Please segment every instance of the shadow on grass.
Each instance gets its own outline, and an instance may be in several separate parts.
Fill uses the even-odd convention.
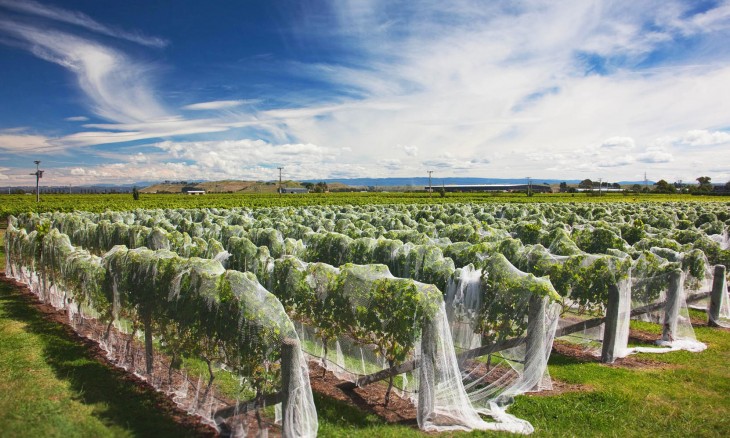
[[[180,412],[170,411],[170,401],[162,394],[142,385],[122,370],[114,368],[94,358],[89,349],[89,343],[76,336],[70,328],[60,323],[48,320],[41,312],[32,306],[32,299],[15,286],[4,281],[0,281],[0,304],[8,318],[25,323],[27,331],[38,336],[41,340],[45,362],[52,368],[58,379],[69,383],[78,400],[85,404],[94,405],[94,415],[109,427],[117,427],[126,430],[135,436],[168,436],[172,437],[197,436],[194,427],[176,422],[175,418]]]
[[[374,414],[365,414],[362,410],[335,399],[315,392],[313,394],[318,416],[320,420],[335,425],[358,429],[371,427],[385,424],[386,423]]]

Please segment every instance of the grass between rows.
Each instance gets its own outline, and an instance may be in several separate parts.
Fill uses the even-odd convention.
[[[71,337],[63,325],[48,320],[29,304],[28,297],[16,287],[0,281],[0,435],[4,437],[48,436],[78,437],[137,436],[190,436],[190,432],[157,409],[161,394],[140,388],[128,379],[124,372],[110,367],[93,358],[83,344]]]
[[[531,422],[536,430],[534,437],[619,436],[623,437],[668,436],[723,437],[730,436],[730,332],[706,327],[697,327],[697,337],[709,346],[703,353],[676,352],[664,354],[642,354],[637,356],[650,364],[641,368],[630,368],[583,361],[555,354],[551,356],[549,370],[552,377],[567,383],[583,385],[583,390],[552,396],[519,396],[508,412]],[[386,437],[425,436],[418,431],[404,426],[385,425],[379,418],[321,397],[317,397],[321,437]],[[470,433],[455,433],[447,436],[493,436],[501,434],[475,431]],[[659,332],[660,326],[643,323],[639,328]]]

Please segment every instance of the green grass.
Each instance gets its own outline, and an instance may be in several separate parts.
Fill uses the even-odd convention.
[[[90,356],[85,346],[71,338],[63,325],[48,321],[28,303],[27,297],[16,288],[4,282],[0,282],[0,437],[48,436],[71,437],[141,436],[190,436],[192,432],[161,413],[157,406],[163,395],[150,391],[146,391],[131,383],[122,371],[108,367]]]
[[[652,366],[633,368],[603,365],[595,362],[586,362],[554,354],[551,358],[549,368],[552,377],[568,383],[584,385],[581,392],[568,392],[555,396],[519,396],[509,412],[532,423],[536,430],[534,437],[570,437],[587,436],[626,437],[665,436],[718,437],[730,436],[730,332],[704,327],[695,328],[698,339],[708,344],[708,350],[701,353],[678,352],[663,354],[640,354],[639,358],[657,362]],[[316,396],[320,425],[320,437],[426,436],[404,425],[386,425],[377,417],[363,413],[332,400]],[[653,324],[632,322],[632,327],[656,333],[660,333],[660,326]],[[456,433],[452,436],[493,436],[501,434],[475,431],[471,433]],[[695,316],[703,317],[704,313],[698,312]]]
[[[531,421],[538,431],[537,436],[726,436],[730,433],[730,372],[727,367],[730,356],[730,332],[701,327],[696,329],[698,339],[708,344],[709,349],[701,353],[677,352],[657,355],[643,354],[638,356],[666,365],[644,369],[629,369],[582,362],[555,355],[551,360],[550,372],[553,377],[572,383],[584,384],[594,388],[590,392],[568,393],[555,397],[520,397],[510,412]]]
[[[386,423],[376,415],[368,413],[339,401],[316,394],[313,394],[319,420],[319,437],[365,437],[370,438],[379,437],[422,437],[426,435],[414,428],[407,425],[394,425]]]

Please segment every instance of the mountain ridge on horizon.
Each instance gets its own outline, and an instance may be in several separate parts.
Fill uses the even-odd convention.
[[[429,177],[393,177],[391,178],[339,178],[307,179],[301,181],[315,183],[321,181],[328,182],[337,182],[349,185],[358,186],[427,186],[429,181]],[[458,185],[477,184],[527,184],[527,178],[493,178],[471,177],[447,177],[445,178],[431,178],[431,184],[435,187],[444,184]],[[578,184],[583,180],[575,179],[546,179],[530,178],[532,184],[558,184],[562,182],[569,184]],[[643,180],[639,181],[617,181],[620,185],[643,184]],[[654,181],[648,180],[648,184],[654,184]]]
[[[339,183],[354,187],[362,186],[367,187],[371,186],[382,187],[428,187],[428,177],[410,177],[362,178],[333,178],[288,180],[290,181],[316,183],[322,181],[328,183]],[[443,184],[450,185],[501,184],[527,184],[527,178],[493,178],[471,177],[448,177],[444,178],[431,178],[432,187],[437,187]],[[139,181],[132,183],[115,183],[82,184],[72,187],[83,188],[131,188],[136,186],[141,189],[164,183],[178,184],[182,181]],[[532,184],[540,185],[545,184],[558,184],[562,182],[573,185],[579,184],[582,180],[576,179],[563,179],[565,180],[531,178]],[[247,180],[226,180],[214,181],[198,180],[185,182],[190,185],[228,181],[249,181]],[[645,184],[643,180],[638,181],[615,181],[622,185]],[[31,186],[8,186],[3,188],[22,188]],[[653,185],[656,181],[648,180],[648,184]],[[41,186],[50,187],[56,187],[52,184]]]

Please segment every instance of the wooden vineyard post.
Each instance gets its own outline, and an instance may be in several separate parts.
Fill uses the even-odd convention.
[[[281,364],[281,372],[282,386],[281,390],[282,404],[282,431],[286,431],[290,418],[293,418],[293,413],[289,412],[292,406],[290,406],[291,385],[298,380],[296,373],[300,372],[295,361],[296,354],[296,350],[300,348],[298,340],[290,338],[285,338],[282,343]]]
[[[534,383],[530,384],[530,390],[536,390],[544,371],[546,363],[545,340],[547,330],[545,316],[547,305],[549,298],[532,294],[530,298],[528,306],[528,315],[526,341],[526,347],[524,373],[525,378],[534,379]]]
[[[435,362],[436,326],[433,321],[427,321],[424,325],[421,338],[421,352],[419,376],[418,408],[418,413],[419,425],[422,421],[433,420],[431,417],[434,411],[435,385]]]
[[[606,363],[613,363],[619,356],[620,358],[628,343],[628,339],[630,316],[630,289],[626,288],[622,289],[616,285],[610,285],[608,291],[608,300],[606,310],[604,330],[601,357],[601,362]]]
[[[720,312],[725,300],[727,299],[726,286],[726,267],[723,265],[716,265],[714,268],[713,282],[710,299],[710,306],[708,312],[708,326],[717,327],[720,316]]]
[[[668,289],[666,302],[662,336],[662,342],[673,342],[676,338],[677,325],[683,290],[682,272],[678,270],[670,273],[669,289]]]

